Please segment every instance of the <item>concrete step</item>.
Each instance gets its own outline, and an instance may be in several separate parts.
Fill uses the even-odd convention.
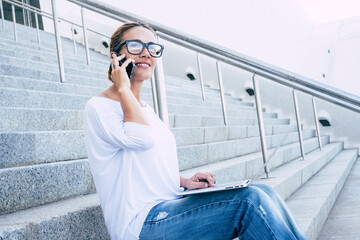
[[[1,63],[4,63],[6,61],[13,62],[17,60],[22,62],[22,66],[27,66],[32,63],[37,63],[36,67],[40,69],[46,67],[49,69],[57,69],[58,61],[56,53],[56,49],[51,49],[45,50],[39,46],[27,46],[23,44],[17,42],[13,42],[9,44],[9,46],[4,43],[0,43],[0,55],[2,59]],[[80,69],[87,71],[87,72],[102,73],[106,71],[109,63],[109,58],[102,57],[94,58],[90,65],[88,65],[84,56],[80,56],[71,54],[65,52],[63,56],[65,69],[71,68]],[[17,45],[16,49],[13,48],[13,45]]]
[[[348,175],[358,156],[358,149],[349,149],[341,152],[331,161],[325,161],[330,163],[323,167],[316,163],[308,160],[294,165],[294,167],[298,168],[305,165],[311,165],[314,172],[320,171],[313,177],[310,176],[302,180],[303,183],[310,178],[298,191],[289,198],[287,202],[295,217],[301,229],[309,240],[313,240],[317,239],[324,224],[345,182]],[[331,237],[325,239],[334,239]],[[351,239],[349,238],[340,238],[343,239]]]
[[[192,145],[188,146],[178,147],[178,161],[180,170],[184,170],[193,168],[233,158],[256,152],[261,151],[261,146],[259,137],[253,137],[251,138],[247,138],[228,141]],[[310,130],[311,131],[304,131],[303,139],[310,141],[306,141],[305,147],[309,147],[312,149],[316,148],[318,145],[314,136],[314,131]],[[268,149],[278,145],[285,136],[285,134],[281,134],[277,135],[266,136]],[[298,141],[297,132],[289,133],[284,143],[285,144],[293,143]]]
[[[94,191],[94,185],[87,160],[73,160],[49,163],[38,163],[40,162],[51,161],[45,158],[43,161],[35,162],[35,165],[0,169],[1,188],[3,193],[0,197],[0,213],[6,213],[36,206],[47,203],[61,200],[72,196],[86,194]],[[186,168],[181,160],[183,155],[190,155],[194,157],[190,164],[194,167],[224,160],[244,155],[252,151],[254,152],[259,151],[259,146],[250,149],[250,147],[233,153],[233,155],[228,153],[229,146],[236,146],[237,142],[234,141],[230,142],[218,142],[211,144],[204,144],[203,146],[208,145],[208,157],[198,156],[194,153],[183,151],[179,151],[179,168],[182,170]],[[287,150],[286,160],[296,158],[300,154],[297,144],[293,144],[288,147],[284,147],[284,149],[288,148],[292,154]],[[274,147],[273,145],[278,143],[284,136],[275,135],[268,137],[269,147]],[[305,141],[305,151],[310,151],[317,147],[315,140],[311,139]],[[293,139],[296,134],[290,133],[284,144],[293,143]],[[284,164],[284,156],[279,154],[282,158],[275,158],[273,164]],[[241,146],[250,146],[251,143],[247,143],[248,138],[241,142]],[[328,138],[324,137],[322,142],[327,143]],[[56,150],[54,145],[50,144],[52,150]],[[49,149],[46,153],[52,153]],[[303,136],[308,137],[305,132]]]
[[[40,31],[40,44],[38,44],[36,32],[30,30],[34,29],[25,27],[23,32],[18,30],[18,41],[16,42],[18,46],[25,47],[41,48],[43,50],[49,52],[55,52],[56,50],[55,35],[53,34],[42,31]],[[61,37],[62,49],[65,54],[70,54],[74,55],[73,41],[67,38]],[[15,41],[12,29],[10,34],[6,31],[10,29],[0,29],[1,35],[1,42],[4,42],[6,44],[10,44]],[[85,46],[81,44],[77,43],[76,45],[77,51],[77,55],[82,56],[82,59],[85,59]],[[90,48],[90,60],[92,56],[94,57],[106,57],[105,55]],[[20,24],[16,26],[21,26]],[[33,37],[30,36],[33,35]]]
[[[1,106],[8,106],[19,107],[24,106],[24,103],[29,107],[34,107],[41,102],[41,99],[46,102],[49,96],[56,98],[66,98],[65,102],[68,97],[73,95],[77,98],[84,95],[84,99],[88,99],[93,96],[97,95],[105,89],[101,88],[74,84],[53,82],[23,78],[4,76],[0,76],[0,91],[4,91],[0,96]],[[181,103],[186,105],[190,105],[210,107],[221,108],[221,103],[215,99],[207,99],[207,101],[203,101],[199,98],[186,96],[187,97],[179,96],[171,96],[171,92],[168,87],[167,100],[168,104],[176,104]],[[227,104],[227,108],[228,110],[243,108],[242,106],[248,106],[250,110],[254,103],[251,103],[238,101],[234,102],[230,100]],[[150,93],[150,89],[146,89],[144,85],[142,95],[142,99],[146,101],[152,107],[152,94]],[[6,95],[10,95],[10,98],[17,98],[12,101],[4,100]],[[77,106],[79,102],[74,102],[69,106],[72,108]],[[28,104],[32,101],[34,102],[35,95],[37,97],[36,104]],[[27,100],[21,100],[15,95],[20,95]],[[66,104],[59,104],[57,108],[61,108]],[[23,104],[17,104],[20,100]],[[52,105],[54,103],[46,103]],[[58,100],[52,100],[56,102]]]
[[[0,88],[0,105],[3,107],[10,107],[35,108],[56,109],[83,110],[87,102],[90,98],[89,96],[69,94],[50,93],[42,91],[25,90],[21,89],[7,88]],[[194,101],[187,99],[171,97],[168,101],[168,110],[170,114],[190,114],[194,115],[198,114],[203,115],[210,115],[214,114],[221,115],[222,111],[220,104],[213,103],[206,104],[197,100],[198,104],[194,104]],[[230,104],[227,109],[227,115],[235,117],[239,117],[245,114],[249,116],[256,117],[255,108],[250,106],[236,105]],[[143,93],[144,101],[151,102],[148,104],[152,105],[152,95]],[[277,113],[263,113],[264,117],[270,117],[277,118]]]
[[[3,39],[6,41],[10,41],[7,46],[6,43],[0,43],[0,48],[1,50],[0,55],[2,59],[0,63],[5,64],[17,65],[19,61],[22,61],[22,59],[30,59],[22,64],[23,67],[34,67],[38,70],[43,70],[47,71],[51,70],[57,73],[57,56],[53,54],[47,55],[43,54],[44,50],[42,47],[30,45],[22,44],[22,46],[18,47],[20,49],[13,49],[14,41]],[[72,75],[76,75],[96,77],[101,79],[105,78],[103,73],[107,70],[108,62],[108,58],[102,60],[98,62],[93,66],[89,67],[84,64],[79,64],[79,57],[65,54],[64,57],[65,68],[65,72]],[[191,89],[187,88],[187,90],[196,90],[200,95],[200,85],[182,79],[181,84],[191,87]],[[219,94],[219,91],[215,89],[210,89],[208,88],[211,93],[215,93]],[[169,84],[173,83],[175,79],[170,79],[172,80],[166,82]],[[43,62],[42,64],[38,64],[39,60]],[[44,51],[49,52],[52,48]],[[94,71],[94,67],[96,67],[97,71]],[[48,59],[52,59],[50,63]],[[206,93],[207,97],[210,93]],[[98,67],[99,63],[101,66]],[[37,61],[30,61],[35,60]]]
[[[7,224],[0,224],[0,236],[4,238],[26,237],[30,234],[36,239],[49,239],[49,237],[60,239],[109,239],[104,223],[104,221],[97,196],[94,194],[90,194],[85,196],[80,196],[70,199],[64,200],[38,207],[0,216],[1,222]],[[291,171],[293,168],[286,167],[285,171]],[[70,227],[76,223],[76,228]],[[324,151],[328,151],[328,148],[324,147]],[[300,169],[300,176],[302,171],[306,169]],[[293,181],[290,177],[288,181]],[[287,186],[291,186],[290,182]]]
[[[2,55],[10,53],[14,53],[7,56],[18,57],[22,57],[26,59],[36,59],[32,57],[41,56],[43,57],[38,59],[44,59],[53,60],[53,63],[57,61],[56,45],[48,46],[43,44],[37,45],[39,44],[19,40],[17,43],[13,40],[4,38],[1,35],[0,40],[1,40],[0,45],[1,52],[3,52]],[[86,59],[85,51],[81,51],[79,50],[77,55],[74,54],[72,49],[67,48],[63,48],[63,57],[69,61],[80,63],[87,64]],[[91,65],[95,65],[104,63],[109,61],[109,57],[94,51],[89,51],[91,63]]]
[[[2,85],[9,85],[13,88],[20,88],[33,89],[37,90],[39,88],[43,90],[48,89],[51,91],[60,91],[63,89],[68,92],[78,94],[82,94],[74,92],[79,88],[85,85],[85,89],[78,92],[86,93],[85,90],[90,88],[91,90],[86,94],[96,93],[92,95],[96,95],[112,84],[104,78],[100,79],[91,79],[86,77],[67,74],[66,79],[67,83],[61,85],[65,86],[70,83],[75,89],[69,91],[69,87],[61,87],[55,84],[61,84],[59,78],[59,74],[53,72],[21,67],[15,67],[11,65],[4,64],[0,64],[0,80]],[[197,101],[201,101],[201,95],[194,91],[188,91],[186,92],[182,91],[183,87],[182,85],[175,85],[173,84],[166,87],[167,96],[172,97],[178,97],[192,99]],[[225,96],[225,100],[228,105],[235,104],[246,106],[253,106],[253,103],[244,103],[238,98],[229,96]],[[208,94],[207,102],[217,103],[220,107],[220,96],[214,92],[212,95]],[[145,94],[151,94],[150,83],[146,83],[142,92]],[[46,84],[49,84],[54,87],[54,90],[50,89]],[[23,79],[23,76],[30,76],[30,78]],[[170,76],[166,76],[167,79]],[[95,90],[96,87],[99,90]]]
[[[75,130],[73,131],[54,131],[32,132],[22,132],[0,133],[0,148],[7,149],[0,154],[1,161],[0,168],[7,168],[19,166],[32,165],[51,162],[87,158],[83,130]],[[228,127],[212,127],[171,129],[175,136],[178,147],[197,144],[201,144],[246,138],[259,136],[257,126],[232,126]],[[266,126],[266,133],[270,135],[296,131],[297,126],[283,126]]]
[[[223,117],[200,116],[190,115],[169,115],[169,125],[171,128],[180,127],[191,127],[212,126],[224,126],[224,122]],[[257,119],[253,118],[249,118],[245,117],[228,117],[228,126],[249,126],[247,125],[257,126]],[[264,125],[287,125],[291,123],[289,119],[268,118],[264,118]]]
[[[219,184],[246,179],[251,179],[263,165],[263,161],[261,152],[257,152],[219,162],[218,162],[205,165],[182,171],[182,175],[186,177],[191,177],[197,172],[201,171],[208,172],[214,172],[217,177],[217,183]],[[297,159],[301,156],[298,143],[291,143],[279,147],[279,148],[273,158],[268,164],[270,171],[270,176],[278,176],[271,172],[282,165]],[[334,156],[341,148],[341,144],[337,143],[329,143],[329,137],[323,137],[324,143],[324,153]],[[318,145],[314,144],[313,139],[305,140],[307,158],[317,153]],[[272,153],[277,146],[269,148],[269,153]]]
[[[45,71],[41,77],[41,79],[46,76],[52,78],[51,73],[55,74],[56,79],[58,79],[58,75],[57,58],[55,54],[46,55],[48,51],[44,51],[40,46],[27,45],[18,47],[19,43],[17,46],[18,50],[13,48],[14,42],[10,40],[6,41],[10,41],[8,46],[6,43],[0,43],[0,47],[1,51],[0,54],[1,57],[0,64],[4,64],[4,72],[9,72],[6,74],[11,74],[10,70],[5,70],[10,68],[9,65],[16,66],[20,62],[22,62],[21,66],[24,68],[29,67],[33,70],[40,70]],[[78,57],[72,55],[68,56],[65,53],[64,58],[66,75],[72,75],[82,77],[103,79],[107,76],[103,73],[107,70],[108,59],[101,60],[93,65],[102,65],[97,67],[98,71],[94,71],[94,66],[89,67],[84,64],[79,64],[79,60]],[[197,84],[182,80],[182,84],[191,87],[191,89],[187,88],[187,90],[193,91],[194,89],[200,96],[200,88]],[[219,94],[218,90],[208,88],[208,92]],[[172,78],[171,81],[167,81],[168,84],[172,84],[173,80]],[[34,74],[38,78],[40,74]],[[24,62],[24,58],[29,60]],[[44,63],[39,64],[40,60]],[[207,97],[210,93],[206,93]]]
[[[75,198],[68,199],[38,207],[0,216],[0,238],[5,240],[10,239],[35,239],[39,240],[58,239],[75,239],[79,240],[86,239],[102,239],[110,240],[104,220],[103,215],[98,198],[96,194],[89,194],[84,196],[79,196]]]
[[[30,109],[22,108],[0,108],[0,118],[2,122],[0,126],[0,132],[10,132],[33,131],[46,131],[69,130],[79,130],[83,129],[83,111],[73,110]]]
[[[360,217],[359,199],[360,187],[359,181],[360,177],[360,157],[358,157],[353,167],[350,172],[348,177],[323,227],[319,235],[319,240],[336,239],[360,239],[360,231],[359,227]]]
[[[7,168],[30,165],[36,165],[46,163],[87,158],[86,146],[85,145],[84,134],[82,130],[77,130],[73,131],[57,131],[35,132],[20,132],[0,133],[0,149],[6,149],[6,151],[1,152],[0,158],[1,156],[0,168]]]
[[[9,53],[6,49],[1,49],[2,46],[0,42],[0,64],[6,64],[15,66],[19,65],[23,67],[36,69],[38,70],[51,71],[58,74],[58,61],[54,57],[44,56],[48,60],[46,61],[32,60],[32,56],[22,54],[21,52],[14,52],[13,54]],[[103,78],[107,76],[105,74],[106,62],[102,63],[98,63],[95,65],[99,66],[97,72],[93,69],[84,69],[85,64],[80,64],[75,58],[72,62],[66,57],[64,57],[65,74],[79,75],[83,76],[87,76],[97,78]],[[42,55],[42,51],[37,54]],[[27,49],[23,51],[28,51]],[[26,59],[26,61],[23,60]]]
[[[171,130],[175,136],[177,145],[178,147],[190,145],[195,144],[200,144],[214,142],[246,138],[255,137],[259,136],[258,126],[230,126],[224,127],[218,126],[210,127],[202,127],[194,128],[196,127],[184,128],[172,128]],[[281,125],[273,126],[269,125],[265,127],[265,131],[266,135],[271,135],[289,132],[293,132],[297,131],[297,126],[291,125]]]
[[[36,108],[32,109],[26,108],[8,108],[2,107],[0,110],[0,119],[2,123],[0,126],[0,132],[11,132],[34,131],[52,131],[79,130],[83,129],[83,111],[78,110],[48,109],[40,109]],[[190,127],[213,126],[223,126],[223,118],[220,116],[206,116],[184,115],[177,115],[169,114],[170,128],[179,127]],[[229,125],[233,126],[246,125],[253,125],[257,124],[256,118],[249,116],[241,117],[229,117]],[[267,125],[284,125],[289,124],[289,119],[264,118],[264,123]]]
[[[0,196],[0,214],[8,213],[49,203],[76,196],[95,192],[95,189],[89,165],[87,160],[76,160],[53,163],[42,164],[36,165],[12,168],[0,169],[0,188],[2,193]]]
[[[17,24],[17,32],[18,38],[17,42],[18,42],[36,45],[40,45],[44,48],[55,49],[56,45],[55,40],[55,35],[52,33],[45,32],[41,30],[39,31],[40,35],[40,44],[38,42],[36,30],[34,32],[34,28],[25,27],[21,25]],[[73,40],[62,36],[61,35],[61,40],[63,51],[71,53],[74,53]],[[2,38],[6,39],[10,41],[16,41],[13,32],[13,25],[9,28],[5,28],[5,32],[2,28],[0,30],[2,34]],[[85,54],[85,47],[82,43],[76,42],[76,46],[78,54]],[[91,50],[97,53],[100,54],[102,53],[95,51],[93,49]]]

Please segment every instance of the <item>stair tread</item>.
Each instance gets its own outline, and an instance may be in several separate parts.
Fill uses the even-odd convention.
[[[336,239],[360,239],[360,230],[359,226],[360,218],[360,206],[359,202],[360,186],[360,157],[358,157],[343,187],[319,235],[319,240]]]
[[[341,152],[325,166],[314,176],[307,182],[294,194],[287,200],[287,204],[292,211],[299,224],[300,229],[306,234],[309,239],[317,239],[317,234],[321,229],[337,197],[348,174],[356,159],[358,153],[357,149],[348,149]]]

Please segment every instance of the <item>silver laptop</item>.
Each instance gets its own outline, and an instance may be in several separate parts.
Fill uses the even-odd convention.
[[[250,179],[229,183],[216,185],[212,187],[204,188],[200,189],[186,190],[177,194],[178,195],[182,196],[196,194],[213,192],[220,191],[230,190],[248,187],[251,183],[253,181],[260,176],[263,171],[263,170],[267,165],[277,151],[279,147],[283,144],[288,135],[288,132],[280,143],[272,153],[269,159],[261,166],[252,179]]]

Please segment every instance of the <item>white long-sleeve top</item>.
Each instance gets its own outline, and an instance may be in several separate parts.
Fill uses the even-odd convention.
[[[140,233],[142,225],[150,209],[159,202],[177,198],[177,193],[181,190],[175,139],[172,133],[147,104],[142,108],[149,124],[148,126],[132,122],[124,122],[123,111],[119,102],[103,97],[96,96],[90,99],[85,107],[84,120],[84,129],[89,162],[106,223],[110,235],[113,240],[126,239],[131,235],[137,238]]]

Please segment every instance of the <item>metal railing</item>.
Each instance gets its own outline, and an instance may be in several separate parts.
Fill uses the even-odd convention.
[[[90,56],[89,52],[87,32],[91,32],[103,37],[110,39],[110,37],[97,31],[87,28],[85,24],[84,8],[81,8],[81,12],[82,26],[76,23],[63,18],[58,17],[56,7],[55,0],[51,0],[52,8],[52,13],[47,12],[43,10],[36,8],[30,5],[28,5],[28,1],[8,0],[0,0],[0,4],[2,20],[2,28],[5,29],[3,6],[2,1],[6,2],[11,4],[12,14],[13,27],[14,37],[15,41],[18,41],[17,31],[16,26],[16,22],[15,7],[23,8],[23,15],[30,19],[29,14],[34,12],[35,18],[35,23],[37,31],[37,39],[39,44],[41,44],[40,33],[39,29],[38,16],[39,15],[53,20],[55,36],[57,50],[59,71],[60,73],[60,81],[65,83],[65,76],[63,60],[60,34],[58,24],[61,21],[66,23],[71,24],[72,37],[74,50],[74,54],[77,55],[76,43],[74,33],[74,26],[78,27],[83,29],[84,41],[86,56],[87,64],[90,65]],[[31,27],[31,23],[27,25]]]
[[[87,9],[107,17],[123,22],[131,21],[142,22],[146,22],[154,28],[157,34],[159,43],[163,39],[196,52],[202,96],[205,101],[205,93],[203,83],[201,65],[199,54],[207,56],[216,60],[216,65],[219,84],[221,104],[223,114],[224,124],[227,125],[227,118],[221,70],[221,64],[228,64],[244,70],[253,74],[252,80],[255,93],[255,99],[260,137],[263,157],[263,162],[267,163],[267,148],[262,111],[261,99],[257,77],[262,77],[293,89],[293,97],[301,155],[304,160],[305,154],[297,96],[297,92],[303,92],[311,95],[317,136],[320,150],[322,146],[317,114],[315,97],[337,105],[360,114],[360,100],[354,97],[348,96],[339,91],[304,77],[290,73],[284,70],[280,70],[275,67],[256,60],[251,60],[239,53],[196,37],[189,35],[135,15],[104,3],[93,0],[67,0],[81,7],[82,26],[72,23],[72,29],[74,25],[83,28],[84,39],[88,64],[90,64],[86,32],[90,30],[85,26],[84,9]],[[168,116],[166,100],[164,77],[163,67],[161,59],[159,59],[154,76],[151,79],[155,109],[159,116],[164,122],[168,123]],[[49,14],[14,0],[3,0],[16,6],[23,7],[31,11],[53,19],[56,33],[57,23],[59,19],[56,13],[55,0],[52,0],[53,10],[54,15],[49,16]],[[63,67],[61,53],[61,44],[57,43],[58,59],[60,72],[63,72]],[[265,166],[265,172],[268,176],[269,169]],[[74,38],[74,53],[76,53],[76,46]],[[62,81],[63,83],[65,78],[63,75]],[[68,22],[68,20],[62,19],[61,20]],[[14,32],[16,27],[14,23]],[[56,35],[56,39],[60,38]]]

